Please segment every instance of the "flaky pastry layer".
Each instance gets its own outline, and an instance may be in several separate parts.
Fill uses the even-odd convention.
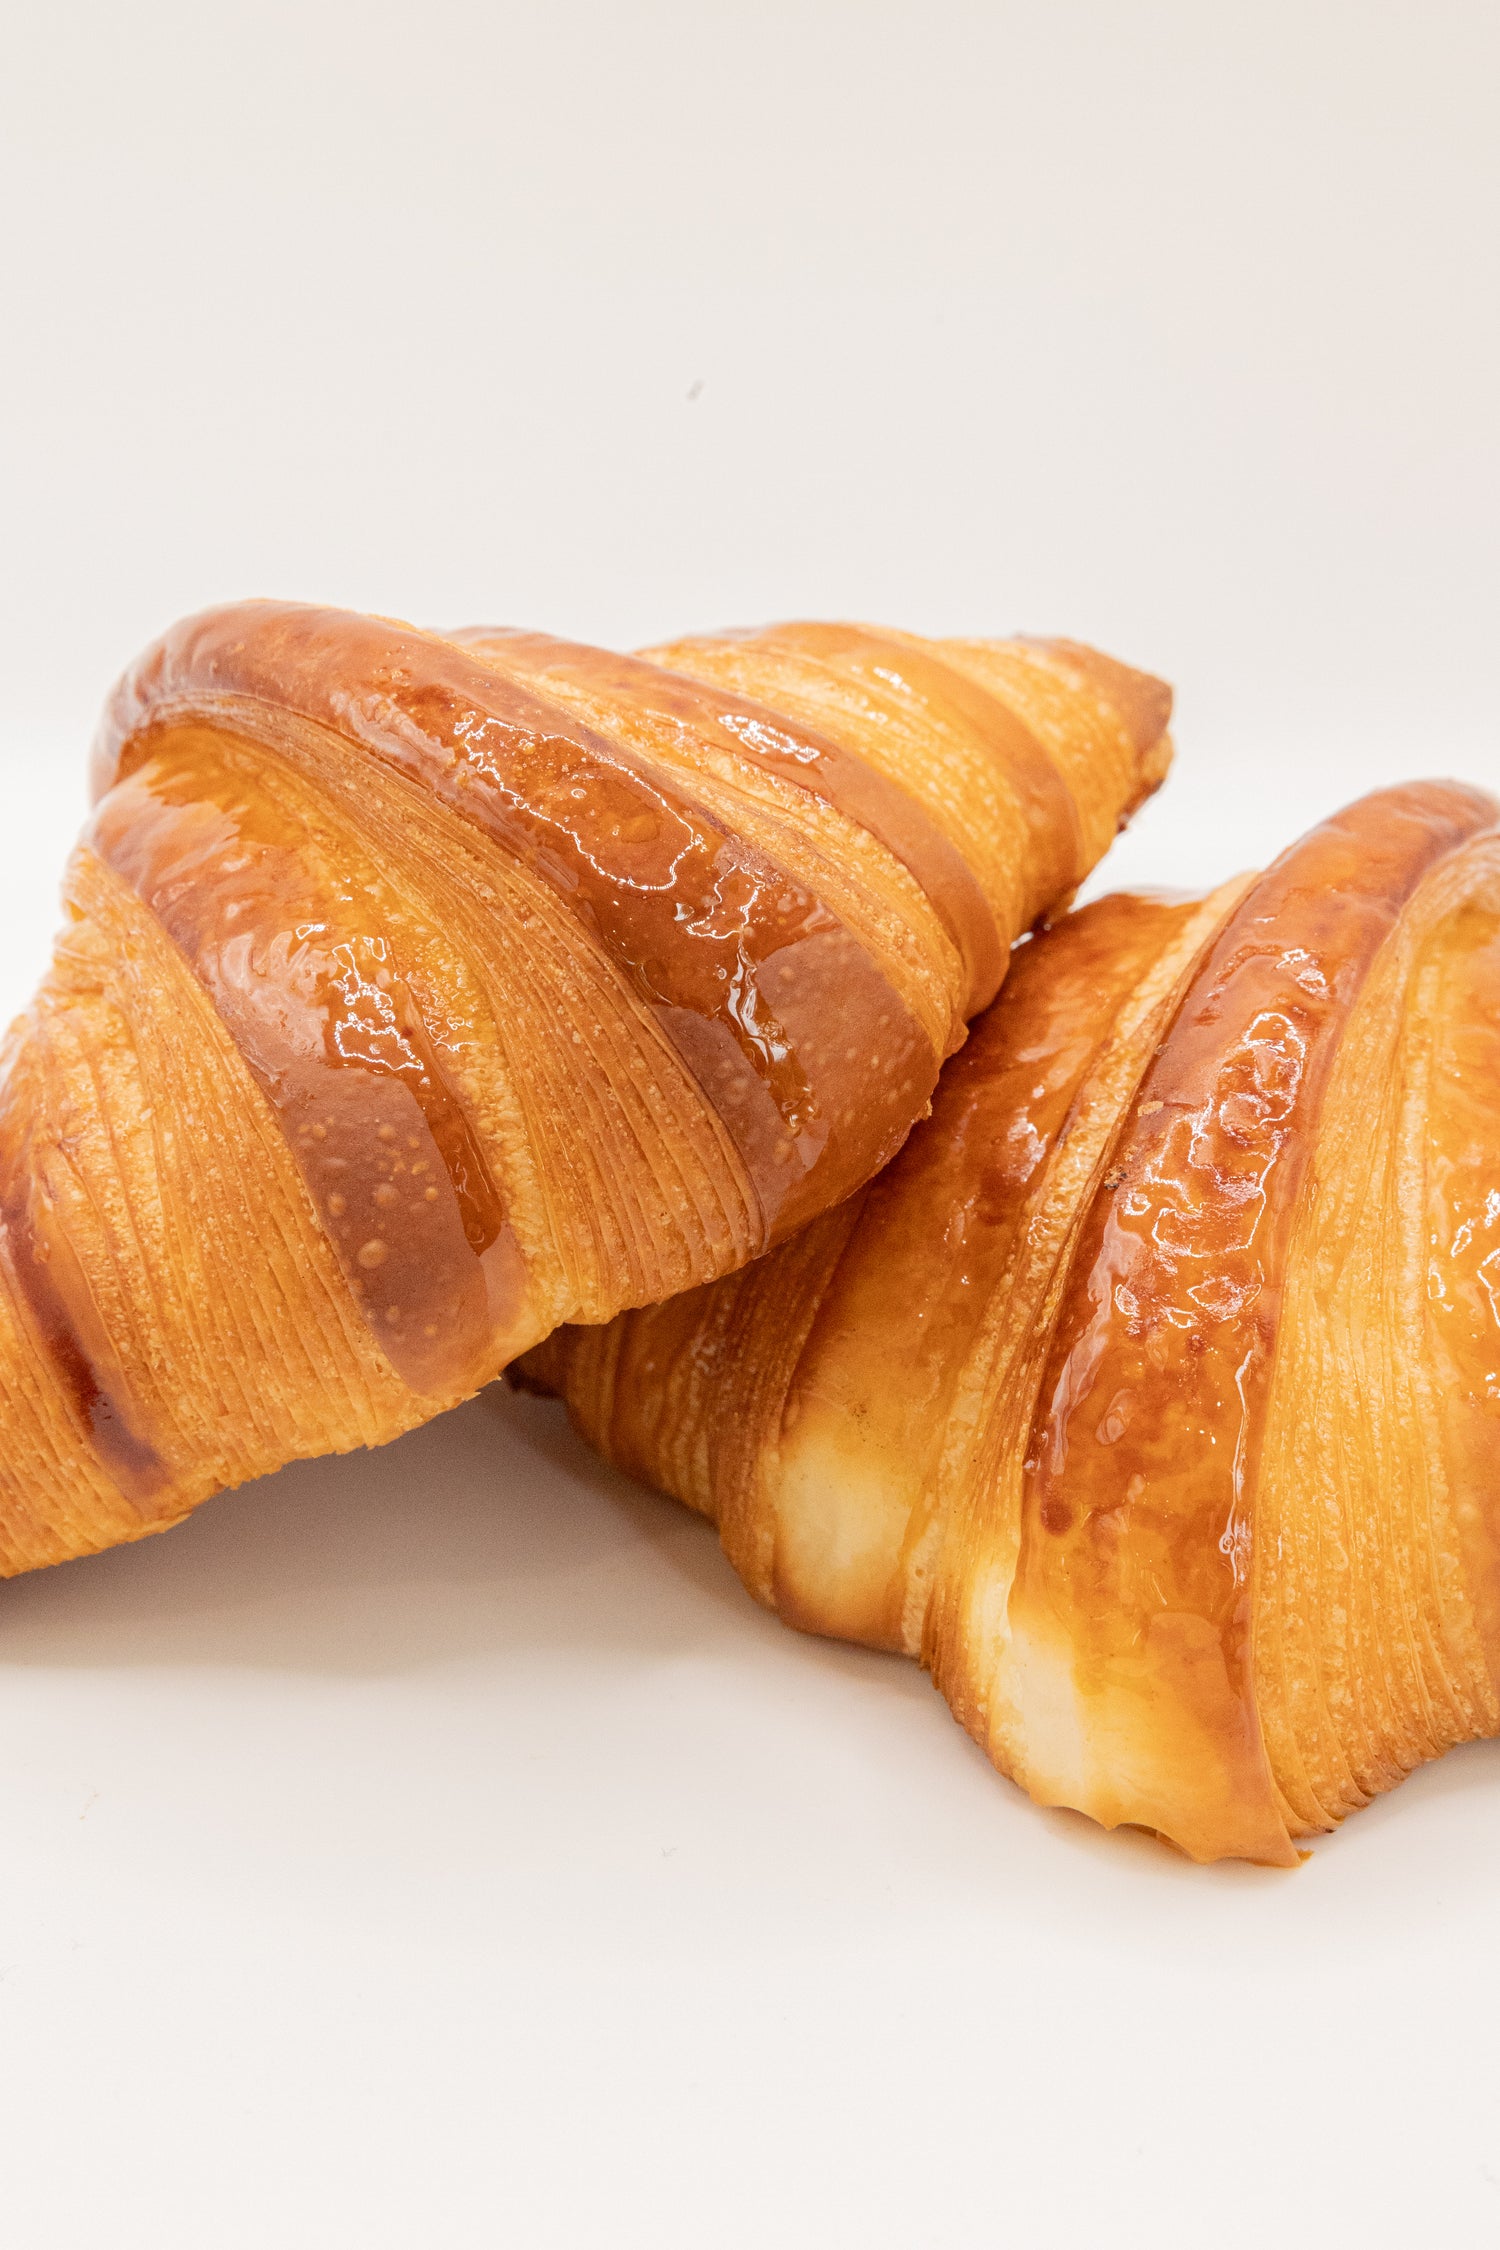
[[[680,644],[648,661],[499,629],[444,635],[334,610],[255,602],[190,618],[144,655],[113,694],[94,755],[95,811],[67,878],[67,925],[39,996],[9,1035],[0,1092],[0,1568],[15,1571],[163,1528],[211,1493],[295,1457],[383,1441],[470,1393],[562,1320],[598,1321],[733,1270],[844,1199],[899,1149],[971,1015],[994,995],[1018,934],[1065,899],[1168,760],[1166,689],[1070,644],[936,644],[859,628],[808,627]],[[754,693],[720,674],[752,665]]]
[[[521,1363],[520,1380],[564,1394],[579,1428],[611,1458],[714,1518],[746,1584],[791,1623],[920,1657],[963,1724],[1036,1799],[1157,1831],[1200,1860],[1237,1855],[1276,1864],[1427,1757],[1500,1727],[1500,840],[1494,802],[1454,784],[1379,792],[1311,833],[1266,871],[1198,901],[1102,899],[1023,947],[1004,991],[944,1073],[932,1114],[885,1173],[756,1267],[599,1329],[566,1328]]]

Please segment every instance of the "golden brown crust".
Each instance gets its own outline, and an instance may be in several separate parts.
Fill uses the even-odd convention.
[[[1499,1732],[1494,1556],[1500,1517],[1496,1446],[1496,1320],[1484,1263],[1500,1241],[1496,1151],[1500,1082],[1491,1069],[1500,1019],[1500,839],[1491,828],[1439,861],[1415,891],[1351,1013],[1324,1101],[1301,1220],[1286,1268],[1279,1351],[1265,1417],[1253,1566],[1253,1663],[1257,1703],[1286,1822],[1294,1835],[1321,1831],[1456,1742]]]
[[[850,748],[812,726],[789,722],[763,705],[647,661],[541,635],[476,628],[452,636],[459,644],[493,654],[511,674],[637,748],[645,759],[688,779],[700,795],[716,781],[734,791],[736,822],[746,820],[745,781],[754,772],[780,790],[799,792],[838,817],[840,844],[847,851],[849,826],[862,830],[905,868],[958,950],[968,978],[964,1010],[973,1014],[992,999],[1006,970],[1005,953],[995,915],[964,855],[929,815],[919,798]],[[1072,817],[1060,803],[1059,824]]]
[[[716,1318],[718,1290],[700,1292],[693,1323],[661,1311],[690,1375],[637,1368],[624,1338],[590,1345],[591,1365],[617,1387],[591,1429],[650,1426],[630,1383],[672,1380],[679,1417],[721,1425],[733,1414],[716,1389],[756,1380],[744,1441],[760,1449],[761,1545],[775,1556],[755,1586],[791,1623],[922,1654],[953,1708],[992,1756],[1041,1800],[1152,1828],[1196,1856],[1292,1862],[1294,1837],[1326,1825],[1452,1742],[1500,1730],[1500,1490],[1496,1470],[1495,1265],[1500,1264],[1500,834],[1492,801],[1451,784],[1384,791],[1324,825],[1255,880],[1196,906],[1108,900],[1035,942],[964,1054],[946,1071],[931,1120],[862,1198],[831,1263],[764,1262],[753,1283],[802,1341],[789,1375],[777,1372],[778,1413],[756,1374],[694,1349]],[[554,1343],[549,1379],[573,1401],[578,1389],[571,1341]],[[631,1465],[675,1489],[672,1460],[637,1444]],[[700,1469],[693,1503],[716,1513],[715,1485]]]
[[[1010,1615],[1018,1663],[1041,1677],[1061,1632],[1078,1695],[1093,1700],[1087,1723],[1116,1743],[1111,1769],[1056,1777],[1106,1815],[1162,1830],[1195,1856],[1289,1857],[1250,1676],[1250,1574],[1261,1445],[1293,1231],[1309,1217],[1304,1190],[1330,1076],[1372,966],[1427,873],[1495,815],[1489,802],[1465,791],[1415,788],[1368,799],[1303,839],[1251,888],[1210,949],[1133,1101],[1076,1249],[1034,1425]],[[1152,1710],[1150,1733],[1136,1722],[1143,1704]]]
[[[43,991],[13,1036],[0,1097],[0,1351],[10,1352],[0,1490],[0,1560],[14,1569],[162,1527],[214,1489],[305,1454],[382,1441],[468,1393],[563,1319],[597,1321],[725,1274],[840,1203],[900,1147],[973,1009],[993,992],[1035,892],[1049,906],[1080,871],[1075,770],[994,697],[957,725],[945,699],[923,740],[919,690],[910,688],[911,771],[867,755],[870,718],[825,729],[777,701],[774,657],[758,700],[638,660],[491,629],[447,637],[340,611],[255,602],[188,619],[143,656],[110,699],[94,757],[95,812],[71,877],[70,923]],[[1025,878],[998,894],[981,851],[945,816],[955,766],[991,770],[1017,807],[1000,842]],[[1080,741],[1113,726],[1103,688],[1081,674],[1070,708]],[[1117,815],[1158,746],[1089,780]]]

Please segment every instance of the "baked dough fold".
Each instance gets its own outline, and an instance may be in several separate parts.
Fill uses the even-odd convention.
[[[1064,900],[1168,762],[1166,689],[1068,644],[939,644],[841,626],[682,642],[648,661],[498,629],[443,635],[352,613],[267,602],[215,610],[180,624],[141,658],[112,695],[94,754],[94,814],[67,876],[67,922],[42,991],[9,1035],[0,1087],[0,1570],[15,1571],[163,1528],[211,1492],[301,1456],[383,1441],[470,1393],[562,1319],[596,1321],[735,1269],[848,1195],[899,1148],[972,1014],[994,995],[1017,935]]]
[[[596,1330],[565,1329],[520,1365],[519,1380],[564,1394],[579,1428],[614,1461],[711,1516],[749,1589],[793,1624],[917,1656],[990,1757],[1040,1801],[1160,1832],[1193,1857],[1294,1862],[1297,1845],[1457,1742],[1500,1732],[1500,838],[1494,802],[1456,784],[1422,784],[1374,794],[1312,832],[1265,872],[1193,901],[1114,896],[1083,909],[1023,948],[1002,994],[945,1072],[932,1114],[885,1173],[755,1268]]]

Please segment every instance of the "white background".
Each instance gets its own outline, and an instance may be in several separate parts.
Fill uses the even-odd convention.
[[[776,615],[859,615],[934,631],[1054,630],[1089,638],[1178,682],[1180,769],[1110,864],[1110,877],[1201,883],[1271,854],[1312,819],[1376,780],[1446,771],[1498,785],[1500,17],[1487,0],[739,5],[51,2],[12,7],[2,41],[0,1003],[18,1007],[44,959],[93,716],[115,671],[178,612],[249,592],[323,598],[438,622],[513,620],[616,643]],[[383,1454],[293,1469],[155,1542],[0,1589],[0,2223],[15,2250],[731,2246],[1491,2244],[1500,2230],[1500,1753],[1470,1749],[1360,1817],[1298,1874],[1192,1869],[1157,1847],[1034,1810],[988,1769],[911,1666],[793,1637],[751,1608],[704,1528],[588,1462],[549,1408],[492,1395]]]

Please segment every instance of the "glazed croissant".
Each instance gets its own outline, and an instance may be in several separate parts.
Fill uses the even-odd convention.
[[[1185,903],[1117,895],[1086,908],[1022,949],[1004,993],[945,1072],[932,1116],[882,1176],[755,1268],[599,1330],[565,1330],[523,1363],[523,1380],[565,1394],[577,1425],[613,1460],[711,1516],[748,1587],[792,1624],[920,1656],[964,1726],[1036,1799],[1161,1832],[1193,1857],[1292,1862],[1294,1847],[1453,1744],[1500,1729],[1500,807],[1471,790],[1435,783],[1375,794],[1309,835],[1264,873]]]
[[[1070,643],[952,642],[812,624],[675,644],[640,661],[523,633],[436,634],[338,611],[257,602],[189,619],[144,656],[113,695],[95,754],[95,814],[67,878],[67,924],[39,997],[11,1032],[0,1082],[0,1568],[9,1573],[164,1528],[209,1493],[297,1457],[383,1441],[471,1392],[563,1319],[597,1320],[728,1272],[845,1197],[899,1148],[971,1013],[993,998],[1015,937],[1069,894],[1166,767],[1169,694],[1160,684]]]

